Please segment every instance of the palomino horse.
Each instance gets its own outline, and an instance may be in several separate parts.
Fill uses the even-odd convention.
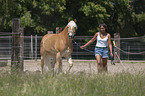
[[[71,55],[73,48],[72,42],[72,38],[73,38],[76,32],[77,26],[75,22],[77,21],[75,19],[74,21],[70,21],[67,25],[63,31],[58,34],[47,34],[42,38],[41,43],[40,51],[41,55],[41,62],[42,74],[43,72],[44,65],[46,67],[45,70],[46,71],[53,71],[54,73],[54,68],[56,62],[57,73],[61,71],[62,71],[61,58],[63,57],[67,58],[67,60],[70,66],[68,71],[70,70],[73,65],[72,62]],[[51,56],[54,60],[54,62],[49,62],[49,56]]]

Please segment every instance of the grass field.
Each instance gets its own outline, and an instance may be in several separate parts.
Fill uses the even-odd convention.
[[[9,63],[7,67],[0,68],[0,96],[144,96],[145,94],[145,64],[144,62],[130,62],[124,63],[122,66],[119,62],[114,66],[108,63],[108,73],[97,74],[96,65],[95,61],[74,61],[74,65],[70,73],[68,74],[64,74],[64,73],[57,75],[46,74],[44,75],[40,74],[40,61],[34,62],[36,61],[25,61],[25,65],[24,68],[25,72],[23,73],[11,74],[8,67],[10,66]],[[67,66],[66,61],[63,61],[63,71],[67,70],[68,64]]]

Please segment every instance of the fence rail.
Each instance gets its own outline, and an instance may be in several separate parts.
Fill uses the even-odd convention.
[[[145,60],[145,36],[140,36],[142,37],[125,38],[120,38],[120,59],[125,60]],[[43,36],[39,36],[35,35],[36,36],[24,36],[24,59],[40,59],[41,55],[40,54],[40,44],[42,37]],[[83,45],[93,37],[91,36],[75,36],[74,40],[78,43],[76,45],[73,41],[73,49],[74,47],[72,54],[72,58],[75,59],[95,59],[94,52],[90,52],[85,50],[80,49],[78,45]],[[12,42],[11,44],[12,36],[8,36],[0,35],[0,60],[7,59],[11,59],[11,50]],[[87,47],[87,49],[91,51],[94,51],[95,46],[96,42],[95,42]],[[140,54],[128,54],[131,53],[140,53],[138,52],[143,52]],[[113,38],[112,39],[113,41]],[[121,51],[122,50],[124,51]]]

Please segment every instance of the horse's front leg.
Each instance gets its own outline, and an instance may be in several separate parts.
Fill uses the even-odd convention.
[[[69,67],[68,72],[70,71],[73,65],[72,60],[72,58],[70,54],[67,58],[67,62],[69,63]]]
[[[60,62],[61,55],[60,57],[60,53],[59,51],[56,55],[56,62],[57,68],[56,72],[58,73],[62,71],[61,69],[62,69],[60,65],[61,61]]]

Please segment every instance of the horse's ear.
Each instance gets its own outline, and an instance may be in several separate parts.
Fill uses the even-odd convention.
[[[74,20],[75,24],[77,21],[75,18]]]
[[[70,18],[69,17],[68,22],[70,22]]]

